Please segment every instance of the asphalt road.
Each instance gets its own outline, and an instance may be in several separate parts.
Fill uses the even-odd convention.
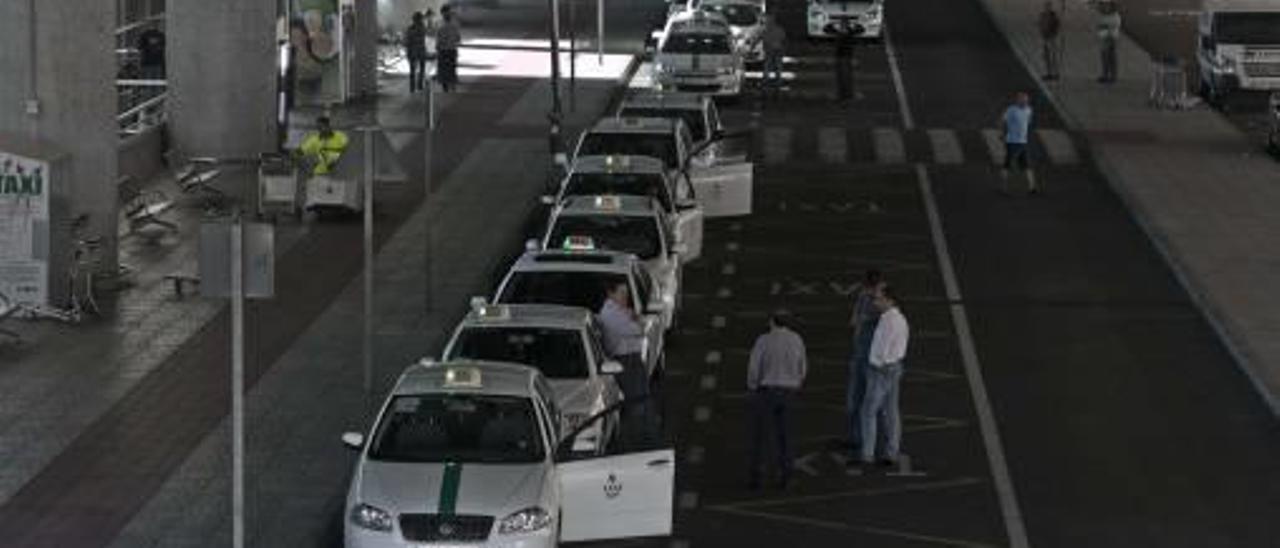
[[[1053,146],[1040,134],[1034,148],[1045,196],[1001,195],[983,134],[1015,91],[1036,87],[974,0],[899,0],[887,7],[902,86],[896,86],[886,46],[868,45],[858,50],[860,100],[842,108],[833,102],[828,49],[802,39],[803,6],[773,6],[789,32],[795,79],[776,102],[751,97],[723,107],[727,124],[753,127],[752,159],[757,163],[754,214],[708,223],[705,257],[686,273],[686,307],[681,332],[671,339],[668,413],[681,456],[674,538],[627,543],[658,546],[773,546],[802,541],[805,546],[1274,546],[1280,500],[1280,428],[1122,205],[1088,160],[1087,144],[1065,131],[1046,100],[1036,97],[1037,127],[1067,138]],[[915,331],[903,391],[909,470],[847,469],[835,445],[842,433],[845,366],[849,351],[849,290],[863,268],[880,267],[906,297],[905,310]],[[810,349],[814,370],[793,407],[793,438],[799,473],[788,490],[746,490],[747,426],[744,380],[747,352],[772,308],[792,309]],[[968,318],[974,352],[1004,448],[997,450],[984,435],[975,383],[969,382],[954,310]],[[961,298],[946,293],[935,228],[944,236]],[[998,491],[998,461],[1006,462],[1012,490]],[[926,203],[934,198],[942,223],[931,227]],[[902,90],[914,124],[906,128],[897,90]]]

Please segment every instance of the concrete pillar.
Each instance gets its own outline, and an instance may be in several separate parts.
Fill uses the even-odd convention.
[[[276,127],[277,54],[275,46],[277,19],[277,3],[270,0],[170,0],[166,12],[167,39],[168,123],[172,144],[180,156],[210,156],[226,158],[243,158],[274,150]]]
[[[89,233],[103,238],[103,270],[114,270],[116,261],[117,203],[116,172],[119,139],[117,135],[114,44],[115,2],[74,0],[0,0],[0,132],[20,135],[27,139],[48,143],[69,156],[66,180],[52,181],[53,223],[64,223],[67,216],[87,213],[90,217]],[[55,265],[71,252],[58,236],[67,229],[64,224],[51,227]],[[54,272],[55,281],[62,277]]]

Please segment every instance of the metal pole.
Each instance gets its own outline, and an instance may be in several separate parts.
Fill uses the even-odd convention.
[[[243,250],[243,226],[241,216],[237,213],[231,227],[230,260],[231,266],[230,279],[232,304],[232,369],[231,373],[232,407],[232,477],[233,548],[243,548],[245,526],[244,503],[244,323]]]
[[[605,29],[604,0],[597,0],[597,35],[598,65],[603,65],[604,51]]]
[[[430,202],[432,190],[432,157],[433,135],[436,124],[434,104],[434,88],[430,88],[427,93],[426,120],[423,136],[424,146],[424,164],[423,179],[424,193],[423,208]],[[424,256],[425,267],[424,272],[424,283],[425,287],[424,300],[424,309],[429,312],[433,307],[433,280],[432,243],[434,234],[433,229],[434,224],[428,218],[425,229]]]
[[[373,207],[375,152],[374,147],[374,127],[365,127],[364,132],[364,174],[365,190],[363,198],[364,205],[363,224],[364,293],[363,352],[362,358],[363,368],[363,385],[366,413],[372,409],[372,394],[373,342],[372,342],[374,314],[373,293]]]
[[[569,0],[570,42],[570,83],[569,94],[570,112],[576,111],[576,26],[576,9],[577,0]]]
[[[548,0],[550,5],[551,19],[549,24],[551,63],[551,80],[552,108],[553,114],[557,119],[561,119],[562,109],[559,89],[560,83],[560,57],[559,42],[560,38],[559,27],[559,0]]]

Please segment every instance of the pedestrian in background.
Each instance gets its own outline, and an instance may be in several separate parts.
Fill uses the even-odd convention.
[[[1100,52],[1102,72],[1097,81],[1103,83],[1114,83],[1118,77],[1117,45],[1120,34],[1122,22],[1118,6],[1114,0],[1100,0],[1097,5],[1098,18],[1097,23],[1097,32],[1100,42]]]
[[[852,316],[849,323],[853,328],[853,350],[849,363],[846,397],[846,413],[848,444],[851,454],[857,454],[864,441],[861,435],[861,409],[865,393],[871,343],[881,312],[876,308],[875,300],[885,285],[882,273],[874,268],[866,272],[855,293]]]
[[[786,37],[785,31],[772,14],[764,13],[765,27],[763,32],[762,43],[764,54],[764,81],[766,89],[771,88],[775,93],[783,84],[782,68]]]
[[[1033,112],[1029,104],[1029,95],[1025,92],[1018,92],[1012,105],[1006,108],[998,121],[1005,145],[1005,157],[1000,171],[1001,181],[1001,192],[1009,193],[1008,185],[1009,173],[1014,166],[1019,167],[1024,173],[1027,181],[1029,194],[1039,194],[1039,188],[1029,158],[1028,141]]]
[[[750,355],[747,377],[747,386],[752,407],[751,446],[748,487],[753,490],[758,489],[764,472],[763,461],[766,433],[769,428],[773,430],[777,461],[777,486],[785,488],[791,478],[792,458],[789,443],[787,418],[789,403],[804,382],[808,366],[805,344],[802,339],[791,327],[789,313],[780,309],[770,316],[768,331],[757,338]]]
[[[837,23],[827,24],[826,31],[834,36],[834,64],[837,92],[837,100],[842,103],[856,97],[853,78],[854,47],[858,36],[862,35],[863,29],[860,25],[852,25],[846,18]]]
[[[870,368],[868,372],[866,392],[861,411],[863,444],[860,449],[859,464],[870,465],[877,452],[877,426],[883,427],[885,443],[879,454],[881,464],[890,465],[896,463],[900,455],[901,437],[901,419],[899,405],[900,386],[909,339],[909,324],[899,308],[898,298],[892,286],[883,286],[875,300],[876,307],[881,313],[873,337],[869,355]]]
[[[1038,20],[1038,27],[1042,42],[1042,55],[1045,68],[1043,79],[1047,81],[1057,80],[1059,78],[1060,52],[1058,39],[1060,32],[1061,22],[1058,14],[1054,9],[1050,0],[1046,0]]]
[[[441,8],[442,22],[436,36],[436,43],[438,64],[437,73],[442,89],[447,92],[455,90],[457,83],[458,48],[462,40],[460,30],[451,4],[447,4]]]
[[[423,14],[415,11],[412,16],[412,21],[405,31],[403,38],[403,46],[409,66],[409,88],[411,93],[424,90],[424,81],[426,77],[427,49],[426,45],[427,29]]]

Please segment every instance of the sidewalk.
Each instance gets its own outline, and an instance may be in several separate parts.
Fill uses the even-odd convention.
[[[1091,9],[1082,0],[1069,0],[1063,27],[1067,44],[1061,81],[1040,85],[1073,130],[1085,133],[1094,159],[1118,195],[1122,198],[1273,410],[1280,415],[1280,293],[1273,290],[1280,279],[1280,251],[1266,244],[1280,237],[1280,164],[1253,152],[1255,147],[1220,114],[1204,108],[1185,111],[1159,111],[1146,106],[1151,70],[1150,56],[1126,36],[1119,43],[1120,82],[1107,86],[1096,82],[1099,63]],[[1041,74],[1040,47],[1035,21],[1042,3],[1025,0],[981,0],[1031,74]]]

